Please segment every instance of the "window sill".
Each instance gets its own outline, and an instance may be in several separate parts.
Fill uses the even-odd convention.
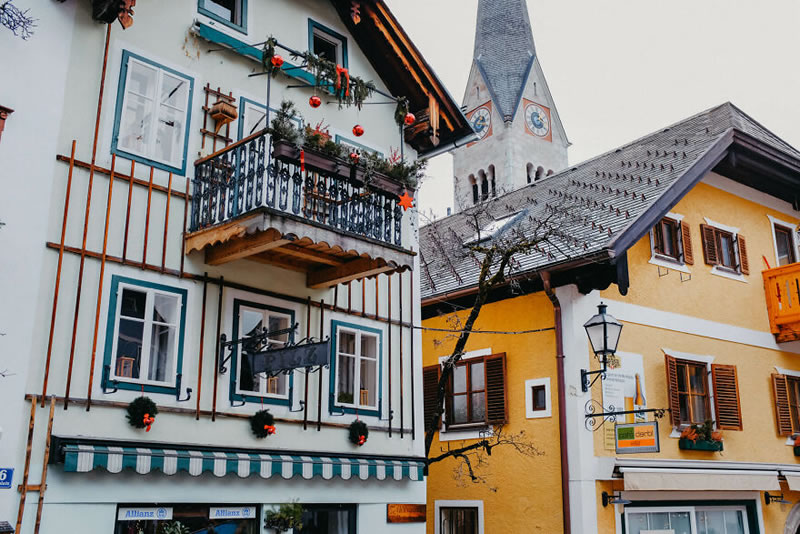
[[[124,381],[118,378],[111,378],[104,382],[103,387],[107,389],[112,389],[116,388],[120,390],[138,391],[142,392],[173,395],[177,395],[177,386],[173,385],[156,385],[148,383],[127,381]]]
[[[745,283],[749,283],[743,274],[742,274],[726,268],[721,268],[718,266],[713,266],[711,270],[711,274],[734,280]]]
[[[452,427],[451,425],[450,429],[442,429],[439,433],[439,441],[451,441],[472,440],[479,439],[493,435],[493,430],[491,426],[485,425],[475,426],[477,425],[463,425],[465,426]]]
[[[330,408],[330,414],[351,414],[359,416],[374,417],[381,417],[380,409],[370,408],[357,408],[346,406],[335,405]]]
[[[674,260],[664,258],[657,255],[654,255],[649,261],[648,263],[661,267],[678,271],[688,274],[692,273],[685,265]]]
[[[292,401],[291,396],[285,397],[252,395],[241,393],[236,393],[231,395],[230,400],[235,401],[249,403],[259,403],[283,406],[292,406]]]
[[[174,166],[131,152],[125,150],[118,147],[115,140],[110,153],[118,155],[137,162],[146,165],[169,172],[171,172],[179,176],[185,176],[186,172],[185,159],[182,167]]]

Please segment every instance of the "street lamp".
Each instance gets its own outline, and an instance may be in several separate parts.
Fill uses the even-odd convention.
[[[594,382],[589,383],[589,375],[598,374],[603,374],[607,371],[608,355],[613,355],[616,351],[618,344],[622,327],[622,324],[612,316],[606,313],[607,305],[601,302],[598,306],[598,313],[590,319],[584,324],[591,345],[596,358],[602,365],[602,369],[595,371],[581,370],[581,377],[582,391],[586,393]]]

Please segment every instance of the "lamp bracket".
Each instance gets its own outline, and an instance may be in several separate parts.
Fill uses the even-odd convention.
[[[610,405],[606,408],[599,402],[591,398],[585,405],[585,428],[588,430],[597,431],[607,422],[615,423],[618,416],[633,414],[653,413],[655,418],[662,418],[670,409],[658,408],[646,409],[617,411],[613,405]],[[597,418],[603,418],[599,422]]]

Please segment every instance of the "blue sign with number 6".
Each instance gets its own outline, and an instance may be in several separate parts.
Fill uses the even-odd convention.
[[[0,489],[10,489],[12,482],[14,470],[13,468],[0,468]]]

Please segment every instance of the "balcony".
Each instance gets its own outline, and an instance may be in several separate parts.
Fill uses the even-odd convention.
[[[777,342],[787,342],[800,340],[800,263],[793,263],[788,265],[763,271],[763,276],[771,331],[775,336]]]
[[[377,274],[412,268],[414,253],[404,247],[404,227],[408,225],[407,217],[398,204],[398,197],[404,190],[404,185],[384,175],[373,173],[367,178],[365,168],[313,150],[302,150],[284,141],[273,141],[265,130],[195,162],[190,228],[186,239],[185,253],[204,249],[206,264],[219,265],[240,259],[247,259],[306,273],[308,288],[323,288]]]

